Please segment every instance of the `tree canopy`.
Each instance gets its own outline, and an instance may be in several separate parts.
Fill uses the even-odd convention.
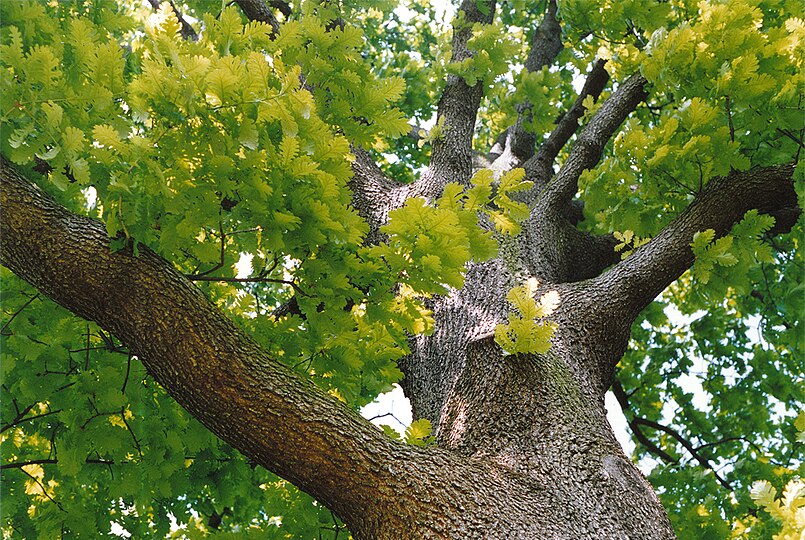
[[[403,380],[415,381],[409,359],[427,336],[438,336],[444,299],[457,298],[473,268],[523,249],[536,252],[527,272],[515,263],[499,301],[505,317],[489,317],[467,334],[508,358],[549,358],[574,328],[559,307],[572,305],[577,282],[622,292],[594,300],[601,317],[624,322],[624,341],[612,344],[614,363],[592,387],[613,388],[636,444],[634,454],[681,538],[773,538],[784,522],[791,539],[805,526],[802,445],[805,440],[805,292],[800,209],[805,201],[800,158],[805,130],[802,67],[805,29],[799,0],[464,1],[452,21],[439,20],[434,2],[342,1],[77,0],[50,2],[6,0],[0,3],[0,151],[3,161],[2,374],[2,532],[8,538],[186,537],[257,538],[344,538],[378,462],[361,445],[415,460],[429,452],[452,464],[451,435],[425,401],[414,406],[416,420],[402,438],[389,428],[379,431],[352,414]],[[540,367],[564,389],[564,373],[550,361]],[[277,361],[289,369],[253,375]],[[205,317],[187,316],[175,306],[191,306]],[[213,401],[232,404],[231,414],[214,408]],[[326,499],[347,485],[355,494]]]

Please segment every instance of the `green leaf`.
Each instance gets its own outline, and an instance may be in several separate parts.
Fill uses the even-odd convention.
[[[405,431],[405,442],[412,445],[421,446],[431,443],[432,439],[430,436],[432,429],[431,422],[427,419],[417,419],[412,422]]]

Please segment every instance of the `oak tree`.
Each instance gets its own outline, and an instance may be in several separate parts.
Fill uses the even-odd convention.
[[[766,511],[794,530],[804,487],[796,481],[805,429],[802,256],[803,23],[798,0],[463,0],[448,24],[431,1],[152,0],[148,2],[4,0],[0,5],[0,169],[2,293],[2,532],[10,538],[186,537],[257,538],[675,538],[770,538],[780,526]],[[403,437],[365,421],[357,411],[399,382],[416,418]],[[607,420],[604,395],[613,390],[637,446],[625,456]]]

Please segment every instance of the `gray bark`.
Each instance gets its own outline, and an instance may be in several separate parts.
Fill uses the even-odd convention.
[[[334,511],[359,539],[579,539],[674,539],[669,520],[651,488],[619,446],[606,419],[603,396],[612,383],[614,367],[626,348],[631,324],[641,310],[693,263],[689,245],[694,231],[713,228],[721,235],[751,207],[780,216],[782,231],[798,213],[790,166],[736,173],[712,181],[677,219],[625,261],[617,262],[611,238],[582,234],[568,214],[581,172],[597,164],[606,143],[645,95],[643,78],[636,75],[621,84],[577,138],[566,161],[555,176],[552,169],[560,149],[571,139],[582,111],[580,101],[525,167],[537,186],[528,199],[533,211],[519,238],[501,240],[501,257],[468,267],[465,287],[432,301],[437,331],[412,341],[412,354],[401,362],[404,389],[411,400],[415,416],[432,420],[438,445],[421,448],[393,442],[357,414],[277,362],[214,307],[184,276],[150,250],[112,252],[102,223],[67,212],[4,160],[0,169],[0,262],[53,300],[115,334],[142,360],[149,372],[191,414],[249,458],[294,483]],[[370,223],[374,242],[389,212],[411,196],[437,197],[447,181],[467,182],[472,170],[472,132],[483,89],[451,76],[439,104],[439,116],[445,118],[445,138],[434,145],[431,166],[418,183],[402,187],[384,176],[367,154],[357,149],[352,186],[355,206]],[[562,304],[552,318],[559,326],[550,351],[544,355],[504,355],[491,336],[495,325],[506,319],[505,291],[529,277],[539,277],[544,291],[557,290]],[[555,4],[537,36],[545,36],[541,55],[555,58]],[[607,79],[602,62],[594,67],[582,95],[599,95]],[[491,21],[494,4],[485,16],[472,0],[462,3],[468,21]],[[453,45],[457,61],[467,56],[467,28],[456,28]],[[244,9],[266,7],[264,2],[238,1]],[[516,155],[525,158],[520,139]]]

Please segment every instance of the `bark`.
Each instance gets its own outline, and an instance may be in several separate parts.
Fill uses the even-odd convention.
[[[437,120],[442,126],[442,136],[433,142],[430,166],[419,181],[412,186],[411,194],[437,198],[445,185],[450,182],[468,184],[472,173],[472,141],[477,113],[483,94],[483,83],[478,80],[474,86],[469,86],[463,78],[455,75],[449,75],[438,105]],[[461,62],[474,54],[466,45],[472,35],[472,24],[477,23],[489,24],[493,19],[495,8],[495,0],[487,1],[485,14],[479,8],[479,3],[474,0],[464,0],[459,8],[465,17],[463,21],[455,23],[453,28],[452,61]]]
[[[111,252],[103,223],[67,212],[3,159],[0,169],[0,262],[53,300],[114,334],[141,359],[151,375],[193,416],[253,461],[286,478],[334,511],[358,539],[589,538],[674,539],[669,520],[650,486],[620,448],[607,421],[602,397],[612,382],[614,366],[625,351],[632,321],[649,302],[693,263],[689,245],[695,231],[712,228],[722,235],[751,207],[779,216],[782,231],[798,216],[791,165],[737,173],[711,181],[681,215],[630,257],[618,263],[612,239],[579,232],[569,213],[580,173],[599,162],[604,146],[645,95],[645,80],[637,74],[622,83],[577,137],[566,161],[554,176],[555,158],[575,133],[584,95],[598,96],[608,78],[601,62],[594,66],[580,98],[525,168],[537,186],[527,199],[533,210],[519,238],[500,238],[501,255],[493,260],[468,266],[464,288],[432,300],[436,331],[412,340],[412,354],[402,362],[403,384],[416,416],[432,420],[438,445],[422,448],[395,443],[355,413],[271,357],[215,307],[169,263],[147,249]],[[439,104],[439,117],[444,119],[444,138],[434,144],[431,165],[418,183],[403,187],[384,176],[363,150],[354,149],[354,205],[373,227],[369,241],[380,241],[379,225],[411,195],[437,196],[447,181],[467,182],[472,170],[472,133],[483,88],[450,76]],[[550,351],[544,355],[505,355],[491,338],[495,325],[506,319],[505,291],[529,277],[540,277],[543,292],[556,289],[562,304],[551,318],[559,325]],[[556,36],[555,4],[551,2],[534,49],[551,62]],[[469,26],[454,28],[453,59],[468,57]],[[461,4],[468,22],[491,21],[494,4],[483,14],[475,0]],[[265,2],[237,1],[255,19],[272,13]]]
[[[258,21],[263,22],[271,26],[273,35],[279,32],[280,24],[269,5],[262,0],[236,0],[237,4],[248,18],[254,21]]]
[[[464,369],[459,387],[468,404],[462,409],[455,390],[449,394],[453,421],[440,423],[439,436],[443,447],[416,448],[387,440],[378,429],[273,359],[206,300],[199,290],[161,258],[143,247],[137,257],[128,250],[112,252],[102,223],[66,211],[4,161],[0,170],[0,237],[0,262],[53,300],[118,336],[176,400],[217,435],[257,463],[286,478],[328,506],[348,524],[356,538],[572,538],[587,536],[649,538],[669,538],[673,535],[654,494],[621,451],[605,422],[600,402],[592,408],[558,356],[506,358],[487,336],[458,342],[470,356],[472,369]],[[495,418],[512,398],[524,405],[515,416]],[[492,409],[470,397],[482,395],[498,404]],[[472,376],[477,368],[488,375]]]

